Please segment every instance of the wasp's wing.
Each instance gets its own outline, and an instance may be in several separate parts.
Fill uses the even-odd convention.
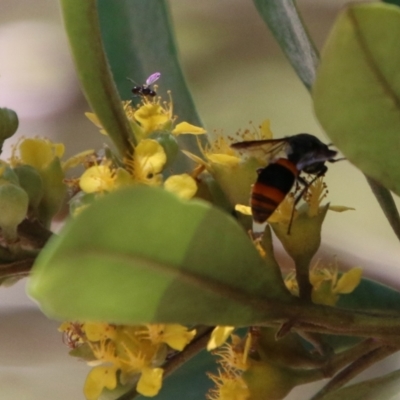
[[[284,152],[288,143],[287,138],[283,138],[279,139],[272,139],[258,140],[237,142],[232,144],[231,147],[236,150],[257,158],[261,158],[268,162],[272,159],[276,157],[280,153]]]
[[[146,86],[147,84],[148,86],[153,84],[154,83],[160,78],[161,74],[162,73],[156,72],[152,74],[147,78],[146,82]]]

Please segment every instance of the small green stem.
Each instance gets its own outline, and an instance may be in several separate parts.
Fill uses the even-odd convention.
[[[382,346],[373,349],[360,357],[339,373],[325,386],[316,394],[310,400],[322,400],[326,394],[330,393],[342,387],[343,386],[356,376],[368,368],[372,365],[399,350],[400,349],[396,347],[386,346]]]
[[[329,363],[326,368],[326,374],[331,377],[343,368],[349,364],[357,360],[365,355],[378,348],[382,347],[382,344],[374,339],[369,338],[355,345],[350,348],[339,353],[334,355],[331,359]]]
[[[295,264],[296,274],[296,279],[298,284],[299,290],[299,295],[300,299],[305,300],[303,301],[311,302],[312,286],[309,279],[309,268],[311,260],[307,256],[307,259],[297,259]]]
[[[333,334],[362,337],[374,337],[388,344],[396,346],[400,343],[399,335],[400,329],[400,314],[394,314],[371,312],[370,313],[361,311],[340,309],[326,306],[304,305],[293,305],[282,312],[283,315],[287,314],[289,322],[295,330],[300,329],[307,332],[316,332],[324,334]]]

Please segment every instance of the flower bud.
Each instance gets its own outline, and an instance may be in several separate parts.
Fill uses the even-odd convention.
[[[66,186],[63,182],[64,176],[60,161],[58,157],[54,157],[51,162],[39,171],[43,182],[43,196],[38,208],[39,219],[45,227],[49,227],[53,217],[60,209],[66,194]]]
[[[18,176],[10,166],[4,162],[0,160],[0,184],[3,183],[10,183],[14,184],[18,186],[20,184]]]
[[[235,165],[231,165],[217,162],[212,162],[211,165],[210,172],[223,190],[233,207],[237,204],[248,204],[249,202],[251,191],[251,187],[257,179],[257,170],[260,166],[257,160],[251,158],[243,162],[239,162]]]
[[[329,206],[329,204],[316,216],[310,217],[307,212],[300,212],[298,218],[293,222],[289,235],[287,224],[277,223],[271,224],[272,229],[281,242],[288,254],[293,258],[296,263],[308,263],[316,253],[320,245],[321,239],[321,230],[324,219]]]
[[[6,108],[0,108],[0,149],[6,139],[10,138],[17,130],[19,122],[17,115],[14,111]]]
[[[28,208],[29,199],[27,193],[19,186],[9,183],[4,183],[0,185],[0,226],[2,230],[3,237],[8,241],[14,241],[17,237],[17,227],[23,220],[26,216]]]
[[[43,182],[41,177],[38,171],[34,168],[28,165],[21,165],[14,168],[14,171],[18,178],[20,186],[25,190],[28,195],[29,199],[29,205],[33,211],[37,209],[42,198],[44,193],[43,186]]]

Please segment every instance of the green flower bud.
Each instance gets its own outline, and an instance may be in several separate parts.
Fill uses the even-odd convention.
[[[56,213],[60,210],[66,195],[66,186],[63,181],[64,177],[64,173],[62,169],[60,161],[58,157],[54,157],[54,159],[44,168],[39,171],[43,182],[43,196],[38,208],[39,219],[45,227],[49,227],[52,219]]]
[[[33,211],[37,209],[42,198],[44,193],[43,186],[43,182],[39,172],[31,166],[27,165],[21,165],[13,169],[18,178],[20,186],[25,190],[28,195],[29,199],[29,205]]]
[[[315,381],[325,378],[323,369],[312,369],[288,368],[268,362],[252,362],[251,366],[243,374],[243,378],[249,388],[251,400],[259,400],[272,399],[277,400],[284,399],[294,387]]]
[[[248,205],[251,193],[251,187],[257,179],[257,169],[261,167],[256,159],[250,158],[244,162],[240,162],[236,165],[227,165],[220,163],[212,163],[211,166],[210,172],[222,188],[233,207],[238,204]]]
[[[17,114],[12,110],[5,108],[0,108],[0,149],[6,139],[10,138],[17,130],[19,122]]]
[[[0,182],[5,183],[11,183],[16,185],[20,185],[19,179],[17,175],[14,171],[9,165],[4,162],[0,160],[0,171],[1,169],[0,178]]]
[[[275,365],[266,362],[254,363],[243,373],[243,377],[250,391],[251,397],[250,395],[251,400],[259,400],[272,399],[277,400],[284,399],[291,390],[295,387],[297,383],[295,378],[291,376],[290,371]]]
[[[203,173],[200,178],[198,183],[198,190],[195,197],[206,200],[229,213],[232,213],[233,209],[225,194],[219,185],[211,175],[207,173]]]
[[[288,235],[288,225],[278,223],[270,224],[273,230],[287,252],[295,262],[296,274],[296,278],[299,285],[299,293],[300,297],[311,302],[311,295],[312,287],[309,278],[309,273],[310,263],[313,257],[319,248],[321,241],[321,230],[324,219],[329,207],[328,203],[326,207],[321,209],[320,213],[315,216],[310,217],[307,212],[300,212],[298,218],[293,222],[290,233]]]
[[[8,241],[12,241],[17,239],[17,226],[25,219],[28,209],[29,199],[27,193],[19,186],[9,183],[0,184],[0,226],[2,230],[3,237]]]
[[[317,216],[311,217],[304,211],[300,212],[298,218],[294,220],[291,229],[290,234],[288,234],[288,227],[286,224],[278,223],[271,224],[272,229],[281,242],[288,254],[293,258],[295,262],[309,262],[318,250],[321,240],[321,230],[324,219],[329,207],[329,204],[321,210]]]

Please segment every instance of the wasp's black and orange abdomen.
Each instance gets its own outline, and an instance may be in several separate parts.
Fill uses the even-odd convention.
[[[299,173],[294,163],[285,158],[281,158],[262,169],[259,173],[257,180],[253,187],[251,198],[251,205],[253,218],[256,222],[261,223],[265,222],[272,214],[290,191]]]

